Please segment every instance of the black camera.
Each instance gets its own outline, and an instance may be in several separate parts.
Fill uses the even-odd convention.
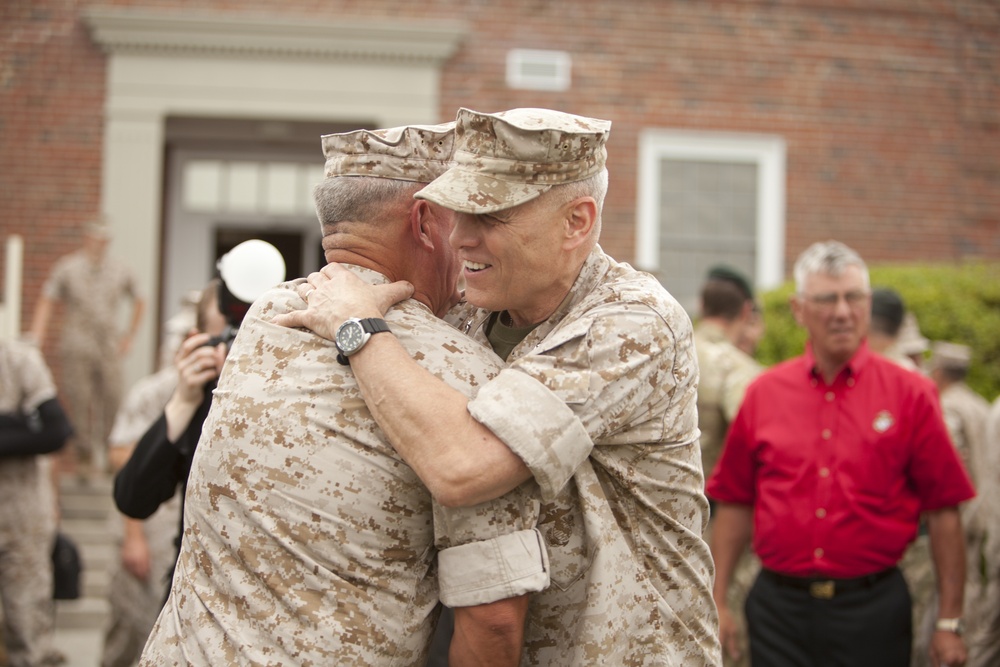
[[[210,338],[203,346],[214,347],[221,343],[225,343],[229,347],[234,339],[238,331],[238,325],[234,327],[228,324],[222,334]]]

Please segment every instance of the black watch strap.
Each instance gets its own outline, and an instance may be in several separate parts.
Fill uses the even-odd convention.
[[[390,332],[389,326],[385,320],[380,318],[364,318],[360,320],[363,330],[370,334],[386,332]]]

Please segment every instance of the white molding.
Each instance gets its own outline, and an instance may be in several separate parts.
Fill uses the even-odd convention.
[[[102,210],[110,215],[115,240],[113,251],[131,267],[149,300],[142,328],[124,367],[128,384],[154,369],[157,319],[164,309],[158,295],[170,296],[203,284],[210,276],[182,275],[183,284],[174,284],[172,277],[184,266],[184,248],[162,242],[165,120],[171,116],[290,121],[366,122],[376,127],[439,122],[440,69],[468,32],[461,23],[449,21],[387,20],[382,23],[349,20],[315,21],[257,14],[227,15],[194,12],[174,13],[146,9],[98,8],[86,11],[84,20],[95,43],[107,54],[104,145],[102,171]],[[316,160],[322,166],[322,153],[316,136]]]
[[[301,56],[326,59],[427,62],[441,63],[453,54],[468,31],[464,23],[453,21],[435,21],[431,23],[387,21],[382,23],[345,20],[334,23],[259,16],[236,16],[205,13],[170,14],[128,9],[92,8],[84,11],[84,21],[90,28],[93,40],[107,53],[203,53],[279,56]]]
[[[773,135],[679,130],[650,129],[640,132],[639,148],[636,250],[636,263],[642,269],[654,272],[659,269],[660,226],[658,216],[660,173],[660,159],[665,157],[686,160],[756,163],[759,169],[758,188],[755,283],[764,289],[779,286],[784,279],[786,148],[785,139]]]

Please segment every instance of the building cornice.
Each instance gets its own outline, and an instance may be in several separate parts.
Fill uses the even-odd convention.
[[[453,21],[374,21],[340,20],[334,23],[272,16],[195,13],[182,14],[117,8],[92,8],[84,11],[84,22],[89,27],[93,40],[108,54],[172,53],[177,54],[263,56],[268,57],[302,57],[314,59],[441,63],[453,54],[468,31],[464,23]]]

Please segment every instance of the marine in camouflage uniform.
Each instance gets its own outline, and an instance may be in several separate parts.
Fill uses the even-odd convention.
[[[105,445],[122,397],[122,357],[128,351],[144,310],[144,300],[130,271],[123,265],[105,255],[110,236],[106,221],[99,220],[86,225],[83,248],[59,259],[45,283],[34,314],[32,334],[40,348],[44,343],[54,302],[63,302],[64,309],[60,347],[61,380],[59,384],[60,394],[66,401],[75,430],[76,455],[84,465],[102,465]],[[132,300],[132,311],[128,331],[122,336],[119,323],[123,298]]]
[[[992,404],[987,422],[985,455],[981,466],[980,479],[984,482],[979,504],[983,521],[987,527],[981,569],[987,581],[981,599],[989,603],[981,609],[982,616],[979,620],[982,628],[981,641],[977,643],[976,653],[984,665],[1000,665],[1000,396]]]
[[[350,366],[339,363],[335,345],[309,332],[274,325],[274,316],[304,307],[292,284],[284,284],[262,295],[246,315],[224,366],[190,474],[185,509],[185,536],[170,596],[144,652],[142,665],[294,664],[299,665],[420,665],[425,659],[440,601],[461,608],[535,592],[548,584],[548,568],[540,536],[534,528],[538,515],[537,487],[529,483],[498,500],[459,510],[442,508],[385,439],[365,405]],[[428,292],[393,309],[385,318],[392,332],[428,371],[468,396],[493,377],[501,365],[494,355],[434,316],[452,302],[455,273],[434,260],[451,257],[438,228],[451,226],[425,216],[419,225],[436,250],[409,279]],[[420,182],[429,169],[443,171],[451,152],[452,127],[435,126],[343,134],[324,139],[328,180],[350,175]],[[374,208],[371,219],[323,219],[328,260],[349,257],[352,239],[377,239],[363,247],[379,248],[379,228],[401,240],[400,247],[381,246],[380,260],[389,264],[409,250],[419,254],[408,220],[432,209],[406,199],[403,215],[386,221]],[[351,267],[358,277],[373,284],[388,282],[383,274],[361,266]],[[416,280],[425,274],[442,284]]]
[[[967,564],[964,604],[965,640],[968,651],[967,667],[994,667],[1000,652],[996,630],[988,625],[997,619],[1000,601],[997,577],[997,560],[988,553],[988,533],[997,529],[997,524],[990,524],[989,494],[983,495],[992,474],[994,484],[998,468],[990,469],[987,448],[987,424],[991,405],[963,381],[971,361],[971,351],[967,346],[939,341],[932,344],[932,355],[929,361],[929,374],[939,387],[942,412],[952,440],[977,490],[977,497],[962,506],[962,521],[965,534]],[[926,654],[936,617],[936,593],[921,623],[917,628],[921,651]]]
[[[56,527],[56,523],[51,502],[46,502],[45,488],[51,482],[44,478],[39,455],[49,453],[61,447],[70,433],[69,425],[57,401],[54,382],[37,347],[18,342],[0,340],[0,602],[3,608],[3,639],[10,667],[33,667],[59,663],[53,649],[53,576],[51,556]]]
[[[597,245],[607,172],[605,166],[609,122],[533,108],[487,115],[462,108],[457,117],[455,166],[415,196],[462,213],[450,240],[464,261],[468,300],[484,309],[461,321],[461,329],[505,355],[509,365],[470,401],[452,396],[447,411],[424,411],[420,399],[427,391],[438,397],[439,384],[407,371],[414,363],[392,337],[377,336],[352,364],[376,399],[369,399],[380,422],[429,487],[457,494],[463,504],[532,478],[539,484],[544,500],[539,526],[549,550],[552,586],[531,598],[522,665],[719,665],[717,616],[710,592],[714,566],[702,536],[708,517],[698,441],[696,398],[698,369],[688,315],[652,276],[610,259]],[[281,320],[284,325],[306,324],[331,337],[331,328],[348,317],[370,314],[383,306],[372,291],[354,286],[343,270],[331,265],[308,280],[331,299],[309,301],[309,311]],[[457,492],[439,472],[457,465],[484,482]],[[483,443],[472,452],[451,434],[468,429],[481,434]]]
[[[144,539],[150,555],[149,577],[142,581],[128,571],[120,558],[113,561],[109,591],[109,622],[105,632],[101,663],[101,667],[129,667],[137,662],[163,603],[166,578],[172,570],[176,555],[174,536],[179,521],[180,500],[178,496],[163,505],[150,519],[140,522],[117,515],[111,517],[113,534],[122,534],[122,520],[140,523],[138,539]],[[128,393],[119,411],[109,438],[109,447],[131,449],[153,423],[158,419],[177,384],[177,371],[172,365],[139,381]]]
[[[710,475],[721,453],[727,430],[738,410],[747,386],[762,368],[752,357],[733,343],[741,337],[742,331],[756,315],[752,289],[745,277],[729,268],[720,266],[710,270],[701,291],[701,317],[694,330],[700,377],[698,388],[698,413],[702,462],[706,477]],[[759,560],[748,548],[737,565],[727,593],[727,606],[738,627],[740,648],[739,658],[735,658],[723,647],[724,664],[734,667],[749,665],[749,652],[743,608],[746,597],[760,568]],[[705,536],[712,534],[709,528]]]

